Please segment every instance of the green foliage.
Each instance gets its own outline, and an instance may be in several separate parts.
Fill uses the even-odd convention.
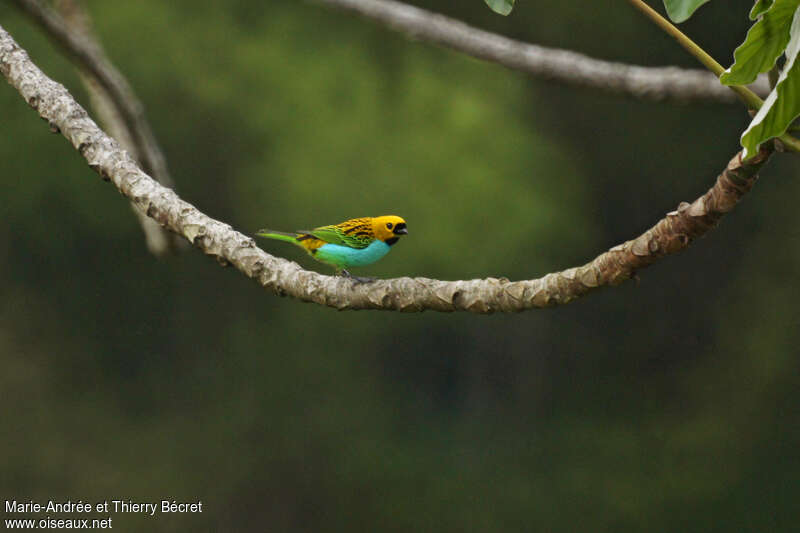
[[[508,15],[512,10],[515,4],[515,0],[484,0],[487,5],[495,12],[502,15]]]
[[[753,82],[758,74],[767,71],[773,67],[778,58],[784,51],[789,41],[792,18],[800,2],[800,0],[777,0],[772,6],[750,29],[745,40],[734,52],[734,64],[723,73],[719,80],[726,85],[741,85]]]
[[[751,20],[755,20],[770,8],[775,0],[757,0],[750,12],[749,16]]]
[[[727,85],[741,85],[751,83],[759,73],[765,72],[773,68],[781,55],[786,55],[786,60],[777,84],[764,103],[741,138],[745,158],[750,157],[756,153],[760,144],[769,139],[784,133],[792,122],[800,113],[800,68],[795,61],[800,43],[800,0],[776,0],[772,2],[764,2],[756,5],[751,12],[751,18],[758,18],[757,22],[751,27],[744,42],[734,52],[734,64],[721,75],[720,81]]]
[[[668,15],[672,21],[678,23],[683,22],[692,16],[695,10],[698,8],[710,0],[664,0],[664,4]]]
[[[800,61],[796,61],[800,48],[800,8],[794,14],[791,29],[791,37],[785,51],[786,61],[776,85],[756,115],[747,129],[742,135],[741,142],[745,150],[743,156],[747,158],[757,153],[759,145],[769,139],[783,134],[789,126],[800,114]]]

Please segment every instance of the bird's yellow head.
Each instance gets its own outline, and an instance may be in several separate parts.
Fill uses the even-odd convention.
[[[376,238],[390,245],[394,244],[398,241],[400,236],[408,233],[406,223],[404,219],[400,217],[392,215],[372,217],[372,229]]]

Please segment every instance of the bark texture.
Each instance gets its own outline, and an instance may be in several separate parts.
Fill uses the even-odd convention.
[[[313,0],[317,3],[357,13],[369,19],[377,21],[412,38],[443,45],[477,58],[493,62],[540,77],[567,84],[576,85],[653,100],[738,102],[737,96],[711,73],[704,70],[673,67],[645,67],[595,59],[575,52],[529,44],[478,29],[457,20],[393,0]],[[761,76],[751,88],[762,97],[770,92],[766,77]]]
[[[184,237],[195,246],[225,265],[229,264],[274,293],[340,309],[374,309],[408,311],[468,311],[477,313],[512,312],[567,303],[597,288],[619,284],[662,257],[679,251],[710,230],[753,187],[758,169],[768,160],[772,152],[771,144],[749,161],[742,162],[740,153],[733,157],[710,190],[692,203],[684,203],[640,236],[611,249],[585,265],[550,274],[538,279],[519,281],[492,278],[479,280],[445,281],[423,278],[400,278],[355,285],[350,279],[327,276],[305,270],[295,263],[268,254],[257,247],[253,239],[234,230],[228,225],[207,216],[144,173],[126,151],[100,129],[63,86],[46,77],[4,29],[0,26],[0,72],[53,129],[63,134],[103,179],[110,181],[139,209],[165,227]]]

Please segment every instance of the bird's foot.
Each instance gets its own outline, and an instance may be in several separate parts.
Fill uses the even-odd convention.
[[[356,276],[352,274],[348,271],[343,269],[337,273],[344,277],[351,279],[355,284],[368,283],[374,282],[376,278],[362,277]]]

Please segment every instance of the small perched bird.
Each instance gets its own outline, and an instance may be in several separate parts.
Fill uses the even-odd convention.
[[[371,281],[367,278],[359,278],[350,274],[346,269],[351,267],[370,265],[385,256],[401,236],[408,234],[406,222],[400,217],[392,215],[356,218],[333,225],[319,227],[309,231],[298,231],[294,233],[287,233],[264,229],[257,231],[257,236],[290,242],[306,250],[312,258],[335,267],[337,275],[343,275],[361,281]]]

